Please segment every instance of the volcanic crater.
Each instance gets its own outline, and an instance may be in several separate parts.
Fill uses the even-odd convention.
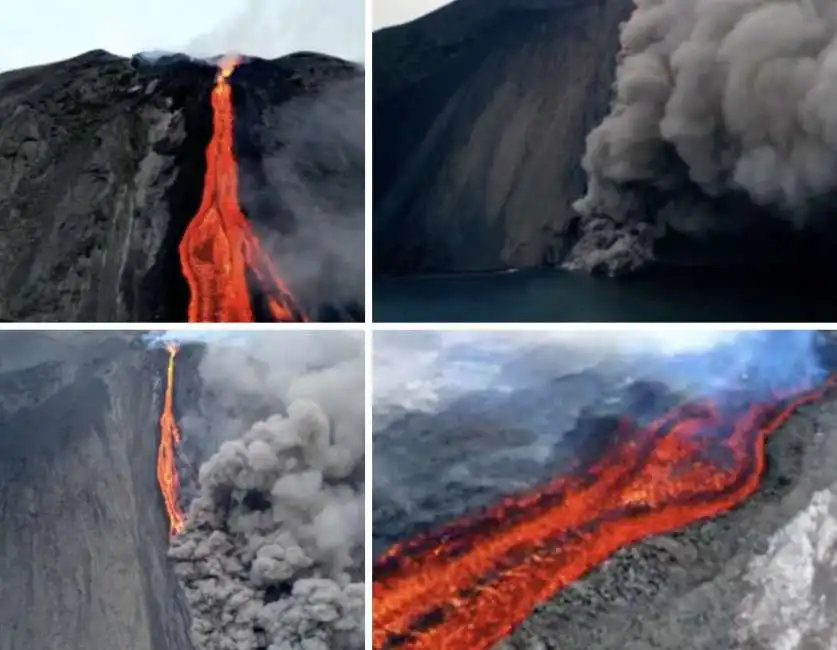
[[[180,55],[119,57],[98,49],[63,62],[0,73],[0,262],[8,270],[0,284],[0,319],[12,321],[188,321],[190,294],[178,250],[187,227],[199,210],[205,188],[207,148],[213,136],[212,93],[217,84],[219,62],[202,62]],[[229,76],[233,111],[232,154],[236,162],[239,208],[307,320],[355,321],[363,319],[363,67],[322,54],[302,52],[271,60],[242,57]],[[252,321],[275,320],[266,293],[247,269]]]

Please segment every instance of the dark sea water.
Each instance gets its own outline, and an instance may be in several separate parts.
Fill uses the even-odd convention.
[[[375,278],[373,321],[378,322],[752,322],[767,323],[790,322],[837,322],[837,291],[828,277],[791,278],[784,274],[748,276],[732,271],[705,273],[673,270],[640,279],[620,280],[600,278],[558,270],[554,271],[527,271],[406,278]]]

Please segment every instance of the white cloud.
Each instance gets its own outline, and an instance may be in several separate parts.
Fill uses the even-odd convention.
[[[315,51],[358,62],[364,59],[365,14],[363,0],[247,0],[241,10],[232,18],[219,23],[216,27],[191,42],[186,49],[191,55],[205,57],[227,52],[239,52],[265,58],[274,58],[297,51]]]

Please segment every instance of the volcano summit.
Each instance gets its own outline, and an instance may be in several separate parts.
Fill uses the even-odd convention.
[[[244,57],[199,61],[183,55],[140,54],[128,59],[97,49],[66,61],[0,73],[0,261],[7,270],[0,284],[0,319],[14,321],[356,321],[364,315],[364,110],[362,66],[326,55],[302,52],[271,60]]]

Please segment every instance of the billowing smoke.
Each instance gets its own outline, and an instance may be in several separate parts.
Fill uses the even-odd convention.
[[[298,51],[315,51],[358,62],[364,58],[364,2],[360,0],[337,2],[330,0],[309,0],[302,2],[295,0],[248,0],[240,3],[241,9],[233,18],[222,22],[213,30],[195,39],[187,46],[186,51],[202,58],[226,52],[240,52],[264,58],[275,58]]]
[[[614,100],[610,114],[588,137],[583,165],[589,176],[588,194],[574,206],[582,215],[605,214],[620,221],[643,207],[632,188],[645,185],[665,190],[688,180],[708,197],[742,194],[756,205],[767,206],[795,221],[802,219],[809,201],[833,191],[837,185],[837,5],[833,0],[634,0],[637,8],[622,30]]]
[[[197,650],[311,650],[358,649],[363,647],[364,597],[363,573],[364,525],[364,369],[361,337],[332,332],[276,332],[243,336],[240,344],[211,344],[200,366],[204,390],[229,395],[226,408],[212,414],[213,419],[224,419],[219,413],[230,411],[229,421],[207,431],[209,440],[230,436],[236,426],[243,427],[247,417],[234,412],[236,396],[249,405],[267,407],[266,415],[225,441],[199,469],[199,495],[190,503],[185,531],[173,539],[170,553],[191,609],[193,642]],[[198,437],[202,417],[193,414],[183,434]]]

